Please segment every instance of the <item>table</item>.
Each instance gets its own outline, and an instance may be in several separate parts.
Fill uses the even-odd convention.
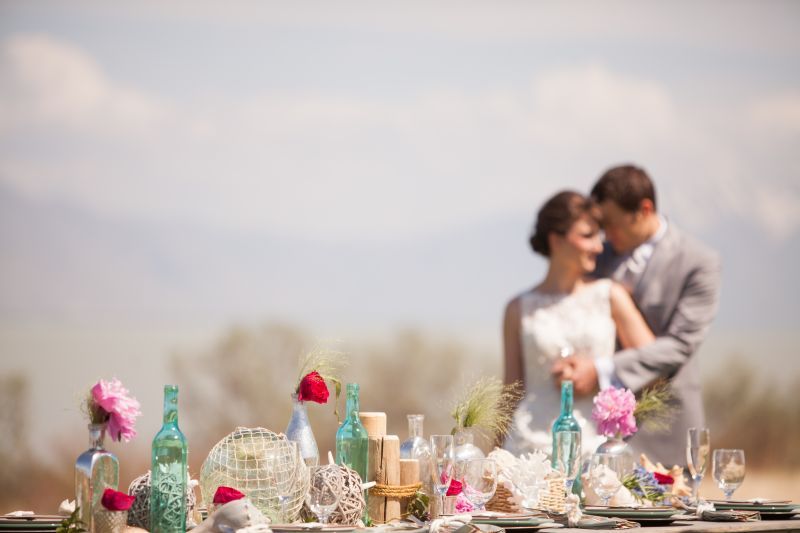
[[[763,520],[751,522],[713,522],[691,521],[676,521],[673,525],[656,527],[644,527],[631,530],[619,530],[620,532],[653,533],[743,533],[772,532],[776,531],[785,532],[800,533],[800,518],[791,520]],[[613,530],[590,530],[589,529],[566,528],[551,528],[539,530],[543,533],[586,533],[590,531],[615,531]]]

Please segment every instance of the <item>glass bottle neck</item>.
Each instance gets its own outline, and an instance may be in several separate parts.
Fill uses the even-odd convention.
[[[423,429],[424,415],[408,415],[407,418],[408,418],[409,438],[423,437]]]
[[[347,418],[351,420],[358,420],[360,407],[359,400],[359,389],[357,385],[352,384],[348,384],[347,389],[346,406]]]
[[[563,381],[561,387],[561,416],[572,416],[573,408],[573,385],[572,381]]]
[[[164,400],[163,423],[165,425],[177,425],[178,421],[178,387],[173,385],[167,385],[164,389]]]
[[[88,428],[89,430],[90,449],[102,449],[104,445],[105,432],[107,425],[104,423],[100,424],[89,424]]]

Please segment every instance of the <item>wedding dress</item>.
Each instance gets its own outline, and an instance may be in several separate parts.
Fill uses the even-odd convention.
[[[572,294],[547,294],[534,290],[525,293],[520,297],[521,313],[520,337],[525,378],[525,395],[515,411],[511,430],[503,447],[515,454],[540,450],[551,453],[551,424],[560,413],[560,390],[555,384],[551,374],[552,365],[560,357],[571,353],[595,358],[613,355],[615,350],[616,328],[611,316],[610,301],[611,280],[604,279],[588,283]],[[582,428],[582,447],[584,454],[593,452],[606,438],[598,435],[591,419],[592,397],[576,398],[573,413]]]

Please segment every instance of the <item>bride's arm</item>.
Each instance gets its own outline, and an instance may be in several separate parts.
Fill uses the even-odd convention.
[[[521,381],[524,389],[524,376],[521,345],[519,332],[520,324],[520,307],[519,298],[514,298],[507,304],[504,315],[503,326],[504,356],[504,383],[509,384],[519,381]]]
[[[617,329],[617,333],[620,343],[624,349],[641,347],[652,342],[655,338],[629,293],[619,284],[612,282],[610,292],[611,313]]]

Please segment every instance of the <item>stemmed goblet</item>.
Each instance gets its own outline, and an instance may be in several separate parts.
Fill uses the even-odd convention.
[[[699,499],[699,487],[705,473],[707,465],[707,460],[710,454],[710,431],[706,428],[688,428],[687,441],[686,456],[688,468],[693,481],[692,496],[693,503],[696,505]]]
[[[553,448],[556,454],[553,458],[553,463],[556,469],[564,475],[567,494],[571,493],[574,482],[578,475],[580,470],[581,450],[581,435],[580,431],[559,431],[554,433],[554,444]]]
[[[743,482],[745,475],[745,455],[743,450],[739,449],[716,449],[713,453],[712,470],[714,478],[717,482],[720,489],[724,492],[726,500],[731,500],[733,493]]]
[[[310,479],[309,490],[306,496],[306,502],[311,510],[317,517],[320,523],[326,524],[329,517],[337,507],[344,482],[339,469],[333,465],[310,466]]]
[[[298,442],[287,440],[281,443],[287,447],[285,448],[279,447],[274,454],[269,457],[271,464],[272,472],[277,474],[275,478],[277,496],[281,509],[281,514],[280,519],[282,523],[288,523],[287,510],[287,505],[291,498],[295,483],[298,468],[297,462],[302,460],[299,454]],[[292,459],[287,460],[287,456]]]
[[[440,502],[440,510],[444,510],[444,499],[455,473],[455,466],[454,441],[452,435],[432,435],[430,438],[430,452],[432,484],[434,492],[439,496]]]
[[[491,499],[495,492],[497,487],[497,468],[495,463],[492,459],[484,458],[476,458],[459,463],[457,469],[459,472],[459,479],[462,484],[462,490],[466,498],[475,506],[477,511],[485,511],[485,505]]]
[[[623,463],[624,459],[618,455],[605,453],[596,453],[591,457],[589,469],[589,483],[592,489],[602,501],[602,506],[608,506],[612,497],[618,492],[622,485],[622,476],[624,469]]]

